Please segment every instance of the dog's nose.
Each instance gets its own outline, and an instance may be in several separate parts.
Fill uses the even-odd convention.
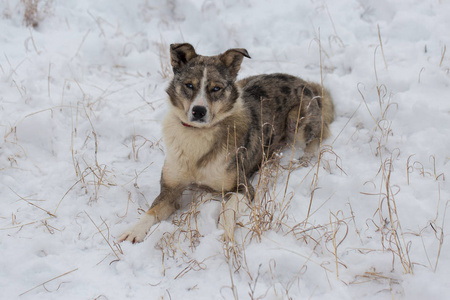
[[[194,122],[195,120],[199,120],[201,119],[206,115],[207,111],[206,107],[202,106],[194,106],[192,109],[192,114]]]

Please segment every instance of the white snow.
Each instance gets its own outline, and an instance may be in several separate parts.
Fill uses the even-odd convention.
[[[25,1],[1,0],[0,5],[0,198],[0,299],[403,299],[442,299],[450,297],[449,219],[446,210],[450,197],[450,48],[450,2],[440,0],[362,1],[352,0],[330,1],[221,0],[153,1],[39,1],[37,28],[24,26]],[[166,88],[171,76],[168,48],[170,43],[191,42],[199,54],[214,55],[234,47],[246,48],[253,59],[244,59],[239,77],[281,71],[314,81],[322,81],[334,97],[337,118],[331,126],[333,136],[324,142],[325,151],[319,165],[292,170],[285,194],[288,172],[280,169],[275,189],[269,181],[267,197],[254,200],[256,204],[265,199],[266,210],[275,217],[258,239],[247,217],[240,220],[246,227],[237,230],[237,258],[221,239],[222,232],[217,226],[221,202],[208,200],[209,195],[191,205],[192,194],[184,196],[182,208],[170,219],[152,227],[151,234],[142,244],[113,243],[122,232],[136,222],[142,210],[146,210],[159,192],[159,179],[164,157],[164,143],[161,139],[161,122],[166,110]],[[288,167],[291,150],[285,149],[281,164]]]

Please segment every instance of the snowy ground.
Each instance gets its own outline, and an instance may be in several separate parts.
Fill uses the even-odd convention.
[[[333,1],[258,1],[254,0],[192,1],[40,1],[37,15],[26,14],[38,24],[35,28],[24,25],[25,1],[0,0],[0,127],[3,137],[0,142],[0,298],[5,299],[423,299],[442,299],[450,295],[449,219],[446,210],[450,195],[450,48],[450,3],[442,0],[424,1],[349,0]],[[140,213],[148,207],[159,192],[159,177],[164,157],[160,124],[166,109],[165,89],[171,75],[167,45],[183,41],[192,43],[200,54],[213,55],[234,47],[246,47],[253,59],[244,61],[239,77],[270,72],[286,72],[319,82],[321,78],[334,97],[337,118],[331,127],[334,136],[327,140],[319,166],[293,169],[290,173],[274,163],[263,172],[260,197],[255,202],[255,211],[273,220],[265,223],[244,219],[236,251],[221,242],[221,233],[216,224],[221,203],[209,200],[208,195],[191,206],[187,194],[183,207],[175,216],[153,228],[153,232],[142,244],[113,243],[121,232],[136,221]],[[291,151],[284,151],[281,166],[287,167]],[[258,233],[255,224],[267,226]]]

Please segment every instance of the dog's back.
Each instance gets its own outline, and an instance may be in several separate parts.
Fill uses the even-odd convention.
[[[237,83],[242,89],[241,97],[244,101],[248,116],[251,120],[250,126],[242,146],[247,150],[247,157],[246,168],[249,177],[257,168],[265,155],[269,157],[273,152],[278,150],[288,142],[292,142],[294,138],[306,144],[305,154],[309,160],[317,149],[317,142],[328,137],[329,133],[328,125],[333,121],[334,109],[329,93],[318,84],[310,83],[292,75],[276,73],[278,74],[259,75],[243,79]]]

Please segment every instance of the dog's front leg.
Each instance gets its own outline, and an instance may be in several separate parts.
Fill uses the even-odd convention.
[[[138,243],[143,241],[152,226],[157,223],[168,218],[174,211],[176,202],[181,196],[185,188],[169,188],[162,185],[161,188],[161,192],[158,196],[154,201],[151,207],[141,218],[138,223],[126,231],[119,237],[118,241],[121,242],[125,241],[129,241],[133,243]]]
[[[244,194],[238,193],[232,193],[228,199],[223,205],[222,211],[219,218],[219,228],[224,229],[224,239],[228,241],[234,242],[234,235],[236,220],[247,211],[249,207],[249,203],[248,199]]]

